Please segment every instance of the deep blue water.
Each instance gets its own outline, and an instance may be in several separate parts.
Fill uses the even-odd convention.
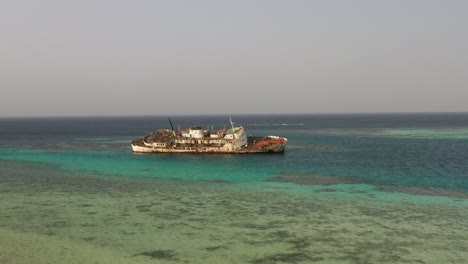
[[[157,129],[170,127],[167,117],[31,118],[0,118],[0,162],[17,161],[26,162],[40,162],[59,166],[64,173],[77,172],[86,174],[117,175],[132,177],[154,177],[199,180],[224,180],[236,182],[253,182],[260,183],[269,178],[289,173],[300,173],[304,175],[329,175],[353,177],[366,184],[417,187],[433,187],[468,191],[468,113],[443,113],[437,114],[373,114],[321,115],[264,115],[232,116],[233,120],[247,129],[249,135],[284,135],[289,141],[285,155],[216,155],[132,154],[130,148],[130,141]],[[229,125],[228,116],[173,116],[174,127],[223,127]]]

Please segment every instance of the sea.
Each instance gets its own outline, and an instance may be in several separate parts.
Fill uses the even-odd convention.
[[[468,263],[468,113],[404,113],[400,114],[336,114],[232,115],[232,120],[246,129],[248,136],[275,135],[289,138],[284,154],[136,154],[131,151],[130,142],[158,129],[171,127],[167,116],[8,118],[0,118],[0,263]],[[210,129],[230,126],[228,116],[214,115],[170,116],[175,129],[198,126]]]

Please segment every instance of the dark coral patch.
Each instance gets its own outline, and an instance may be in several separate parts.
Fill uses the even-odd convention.
[[[309,256],[304,253],[296,252],[292,252],[294,253],[280,253],[268,256],[262,258],[258,258],[250,261],[250,263],[257,264],[278,263],[278,262],[287,263],[298,263],[308,261],[314,261],[323,260],[321,259],[313,259]]]
[[[134,255],[135,256],[146,256],[157,259],[164,259],[168,260],[175,259],[176,254],[175,253],[174,251],[170,250],[155,250],[153,251],[147,251]]]

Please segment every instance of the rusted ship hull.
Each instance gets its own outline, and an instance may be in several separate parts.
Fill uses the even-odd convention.
[[[213,154],[244,154],[267,153],[284,153],[287,143],[287,138],[271,136],[265,137],[248,137],[248,144],[244,147],[240,149],[226,150],[225,148],[214,146],[197,146],[191,145],[160,147],[149,146],[145,143],[144,138],[142,138],[135,140],[131,143],[132,151],[136,153],[179,153],[196,154],[200,153]]]

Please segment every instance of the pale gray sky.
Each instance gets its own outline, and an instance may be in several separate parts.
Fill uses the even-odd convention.
[[[84,0],[76,1],[56,0],[0,1],[0,116],[101,115],[220,114],[277,113],[395,112],[468,111],[468,0],[390,0],[254,1],[226,1]]]

